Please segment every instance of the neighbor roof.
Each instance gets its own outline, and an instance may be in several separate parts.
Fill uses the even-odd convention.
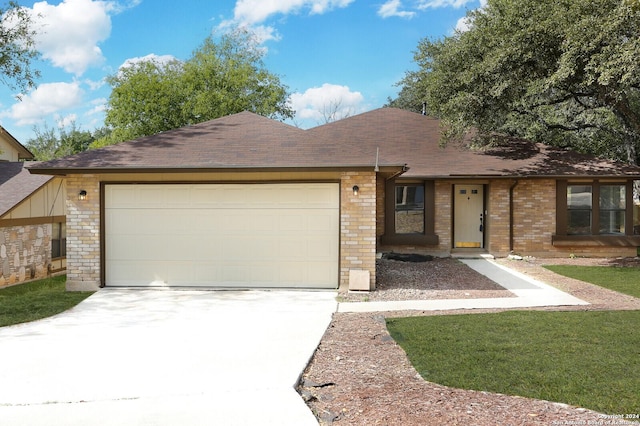
[[[520,140],[510,142],[507,146],[474,151],[460,144],[449,143],[446,147],[440,147],[441,125],[439,120],[411,112],[393,108],[382,108],[331,123],[304,130],[248,112],[241,113],[79,154],[30,166],[32,173],[57,174],[66,173],[171,170],[254,169],[277,168],[295,169],[306,168],[324,168],[329,169],[409,166],[405,177],[427,178],[442,177],[487,177],[592,175],[603,176],[640,176],[640,168],[549,147]]]
[[[33,175],[23,166],[28,163],[20,162],[0,162],[0,218],[53,178],[53,176]]]
[[[34,159],[34,155],[23,145],[4,128],[5,127],[0,126],[0,137],[3,137],[5,141],[7,141],[18,153],[18,159],[23,160],[30,160]]]

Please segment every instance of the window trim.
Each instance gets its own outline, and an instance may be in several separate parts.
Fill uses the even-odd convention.
[[[591,180],[557,180],[556,185],[556,233],[552,237],[552,245],[557,246],[597,246],[636,247],[640,246],[640,236],[633,234],[633,179],[602,181],[595,179]],[[600,210],[599,199],[601,185],[625,185],[625,199],[626,203],[625,212],[625,234],[599,234],[599,218]],[[568,235],[568,211],[567,186],[574,185],[592,185],[592,219],[590,235]]]
[[[385,182],[385,198],[384,219],[385,231],[381,238],[381,243],[385,245],[439,245],[439,237],[435,233],[435,181],[431,180],[396,180],[392,179]],[[405,185],[418,184],[424,186],[424,233],[420,234],[397,234],[395,228],[396,216],[396,187]]]

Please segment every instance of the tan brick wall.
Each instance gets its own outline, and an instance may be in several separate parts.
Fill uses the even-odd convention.
[[[439,244],[437,250],[444,253],[449,253],[452,246],[452,220],[453,214],[452,207],[452,183],[445,181],[435,181],[435,215],[434,232],[439,238]]]
[[[378,238],[378,244],[380,236],[384,235],[385,229],[385,190],[386,182],[385,178],[378,175],[376,185],[376,235]]]
[[[509,224],[510,218],[509,189],[513,182],[509,180],[494,180],[485,185],[485,191],[488,191],[487,204],[485,207],[488,215],[485,219],[485,247],[488,252],[498,255],[507,255],[509,252],[510,240],[509,242],[510,234]]]
[[[371,288],[375,288],[376,233],[376,219],[377,215],[376,202],[378,187],[376,183],[376,172],[344,172],[341,178],[340,237],[340,286],[344,288],[348,287],[350,269],[369,271]],[[353,194],[352,188],[356,184],[360,189],[357,196]]]
[[[535,254],[554,252],[552,244],[552,237],[556,229],[556,181],[550,179],[520,180],[514,189],[514,209],[513,216],[514,252],[529,253]]]
[[[67,180],[67,290],[74,291],[88,291],[97,290],[101,284],[100,255],[100,187],[98,178],[93,175],[70,175]],[[78,193],[82,190],[87,191],[87,200],[78,200]]]
[[[552,241],[556,228],[556,181],[552,179],[519,179],[514,189],[513,240],[513,251],[524,256],[548,257],[595,256],[609,257],[614,256],[635,256],[637,248],[633,247],[574,246],[554,247]],[[510,187],[516,182],[511,179],[494,179],[476,182],[484,185],[487,192],[487,203],[486,208],[488,215],[485,221],[485,247],[488,252],[500,257],[509,255],[510,249]],[[453,180],[438,180],[435,184],[435,234],[439,236],[439,246],[377,246],[382,251],[428,253],[440,256],[448,256],[452,250],[453,212],[452,186],[461,182]],[[378,183],[378,203],[377,210],[378,236],[384,235],[384,183]]]
[[[14,226],[0,228],[0,287],[16,284],[34,279],[45,278],[48,274],[48,268],[51,261],[51,240],[52,224],[45,224]]]
[[[556,230],[556,181],[552,179],[519,179],[513,190],[513,252],[524,256],[545,257],[568,257],[572,255],[596,257],[636,256],[636,247],[629,247],[575,246],[557,247],[553,246],[552,240]],[[494,180],[490,182],[489,207],[489,220],[488,251],[497,256],[505,256],[509,254],[509,188],[513,184],[513,180]]]

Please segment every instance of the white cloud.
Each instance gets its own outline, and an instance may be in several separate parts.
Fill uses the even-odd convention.
[[[98,80],[96,81],[90,79],[86,79],[82,81],[84,82],[83,83],[88,86],[90,90],[94,91],[98,90],[103,87],[106,83],[105,79]]]
[[[35,124],[47,115],[54,114],[65,109],[75,107],[81,104],[83,92],[78,82],[69,83],[59,82],[57,83],[49,83],[43,84],[27,95],[23,96],[22,101],[15,103],[8,111],[3,114],[15,120],[17,125],[28,125]]]
[[[127,59],[119,68],[120,69],[127,68],[132,66],[138,63],[145,62],[152,62],[163,65],[170,63],[178,59],[171,55],[163,55],[149,54],[142,57],[135,57]]]
[[[59,128],[64,128],[76,123],[77,119],[77,115],[75,114],[70,114],[64,117],[60,116],[56,116],[56,122]]]
[[[91,105],[94,107],[85,113],[85,116],[93,116],[95,115],[104,113],[106,110],[108,100],[105,98],[99,98],[91,101]]]
[[[35,3],[30,11],[41,32],[36,38],[36,47],[42,54],[43,58],[49,60],[53,65],[78,76],[83,74],[89,67],[102,65],[104,59],[99,44],[107,39],[111,32],[111,24],[110,13],[114,13],[121,9],[118,3],[106,1],[78,0],[65,0],[57,5],[52,5],[44,1]]]
[[[238,0],[234,10],[234,20],[239,23],[251,25],[261,23],[268,19],[271,15],[297,13],[304,9],[308,9],[310,14],[322,14],[333,9],[346,7],[355,0],[281,0],[275,1],[253,0]]]
[[[402,11],[400,9],[402,5],[400,0],[389,0],[381,6],[377,14],[383,18],[395,17],[408,18],[413,18],[416,12]]]
[[[269,40],[279,40],[280,37],[274,27],[267,25],[260,25],[270,18],[276,15],[281,15],[296,14],[307,9],[310,15],[317,14],[323,14],[337,8],[345,8],[355,0],[272,0],[268,1],[262,0],[237,0],[234,10],[234,18],[222,21],[218,28],[224,31],[229,29],[238,27],[245,28],[255,33],[259,41],[262,42]]]
[[[476,0],[419,0],[417,8],[423,10],[431,8],[435,9],[436,8],[451,7],[456,8],[460,8]]]
[[[296,119],[305,120],[314,120],[317,124],[321,124],[327,119],[329,115],[333,115],[337,118],[342,118],[364,111],[363,103],[364,99],[363,95],[359,92],[354,92],[350,90],[348,86],[344,86],[325,83],[320,87],[316,87],[308,89],[303,93],[293,93],[290,98],[290,103],[292,107],[296,112]]]
[[[457,21],[457,23],[455,29],[458,32],[465,32],[469,30],[471,25],[470,19],[466,16],[461,18]],[[481,10],[486,7],[487,3],[488,0],[480,0],[480,7],[479,9]]]

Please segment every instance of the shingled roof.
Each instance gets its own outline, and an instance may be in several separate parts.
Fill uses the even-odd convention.
[[[228,169],[331,169],[409,166],[405,177],[435,178],[442,177],[590,176],[612,177],[625,176],[640,176],[640,168],[520,140],[514,140],[504,146],[481,150],[472,150],[461,144],[449,144],[445,147],[440,147],[441,125],[439,120],[396,108],[382,108],[331,123],[304,130],[248,112],[243,112],[202,123],[31,166],[32,173],[55,174],[69,173],[133,171],[194,171]]]
[[[19,162],[0,162],[0,218],[19,204],[26,198],[53,178],[52,176],[46,176],[32,175],[23,166],[27,163]]]

